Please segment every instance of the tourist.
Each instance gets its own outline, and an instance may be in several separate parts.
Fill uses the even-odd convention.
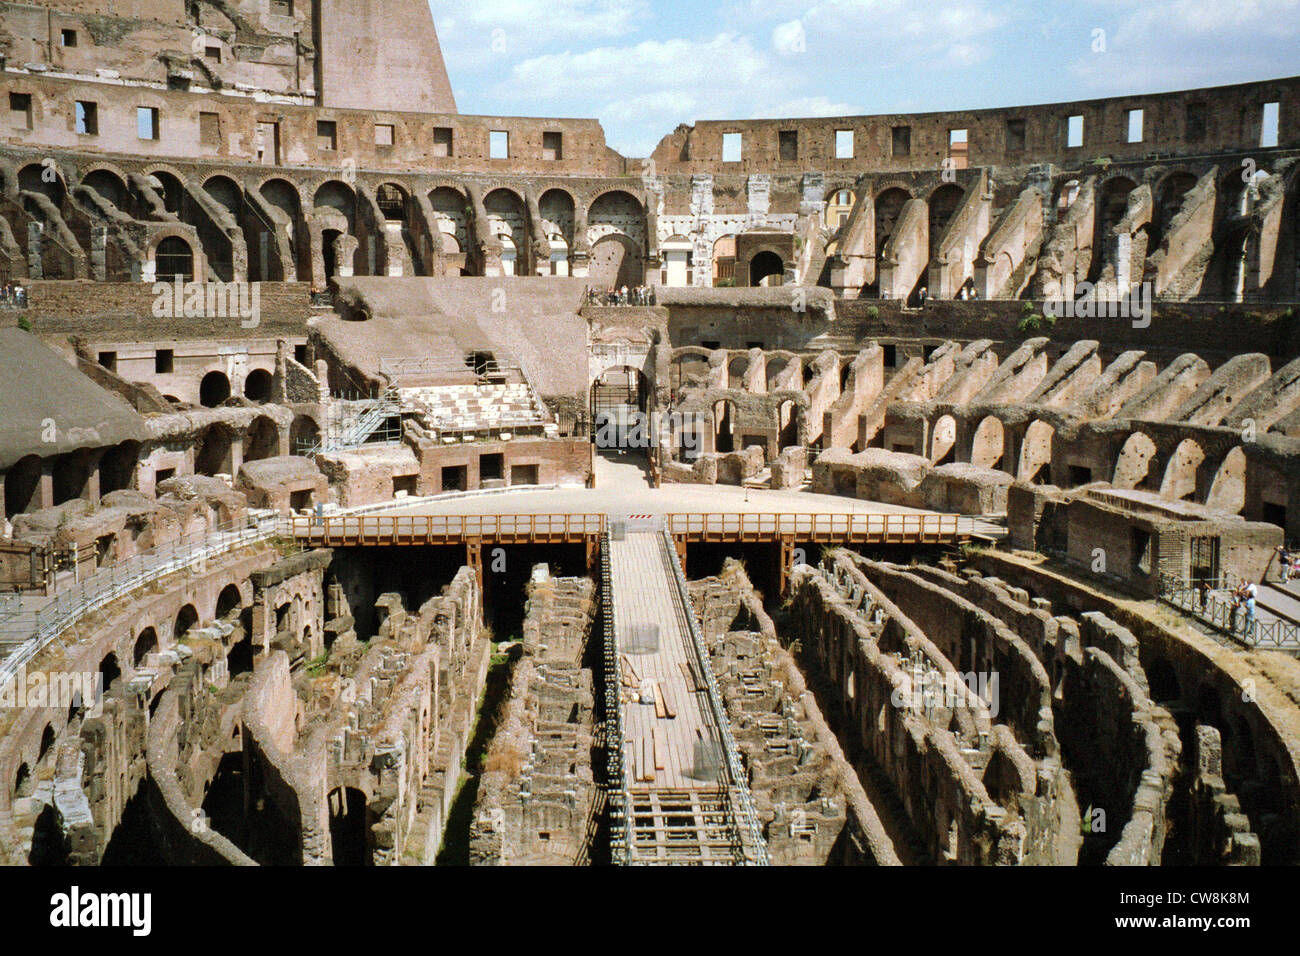
[[[1278,546],[1277,551],[1279,558],[1279,569],[1281,581],[1285,583],[1290,581],[1292,574],[1293,557],[1285,546]]]
[[[920,306],[924,308],[928,297],[928,288],[925,286],[921,286],[918,297]]]

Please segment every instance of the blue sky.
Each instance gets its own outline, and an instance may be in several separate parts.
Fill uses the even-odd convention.
[[[1300,74],[1300,0],[1050,0],[552,0],[429,0],[461,112],[472,114],[583,117],[601,119],[610,145],[628,156],[642,157],[679,124],[706,119],[849,115],[1005,106],[1198,87]]]

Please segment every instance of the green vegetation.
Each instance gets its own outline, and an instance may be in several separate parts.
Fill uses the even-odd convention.
[[[880,311],[878,307],[873,305],[868,308],[867,313],[869,320],[875,321],[879,319]]]
[[[17,320],[18,327],[24,331],[31,332],[33,328],[29,319],[25,316],[20,315]]]

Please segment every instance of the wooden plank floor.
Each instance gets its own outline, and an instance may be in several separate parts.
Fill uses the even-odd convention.
[[[659,718],[654,705],[637,703],[634,690],[624,690],[625,764],[629,791],[656,791],[717,790],[716,773],[703,779],[695,778],[696,742],[718,740],[704,692],[697,693],[681,667],[682,662],[695,663],[691,639],[679,619],[676,586],[664,564],[662,535],[649,532],[629,532],[624,540],[610,542],[610,566],[615,614],[615,634],[620,655],[625,655],[639,679],[658,681],[677,717]],[[655,770],[653,743],[649,749],[653,781],[636,780],[644,762],[642,741],[653,741],[656,736],[659,742],[658,763],[664,769]],[[652,625],[658,626],[658,651],[648,652],[639,648],[638,632]]]

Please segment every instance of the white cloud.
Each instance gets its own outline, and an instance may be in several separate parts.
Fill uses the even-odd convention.
[[[807,52],[807,41],[806,32],[801,21],[794,20],[779,25],[772,30],[772,46],[775,51],[786,56],[798,55]]]

